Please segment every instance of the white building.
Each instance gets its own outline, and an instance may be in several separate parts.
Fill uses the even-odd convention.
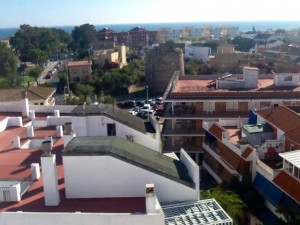
[[[149,118],[149,122],[142,119],[136,116],[132,115],[126,111],[112,105],[106,104],[101,104],[97,105],[77,106],[72,112],[72,128],[74,133],[78,136],[116,136],[124,138],[136,143],[152,149],[156,151],[161,151],[161,138],[160,129],[159,125],[156,120],[151,117]]]
[[[187,43],[185,45],[185,53],[184,57],[186,58],[195,60],[200,61],[206,62],[210,61],[210,58],[212,54],[211,49],[210,47],[204,47],[191,44]]]

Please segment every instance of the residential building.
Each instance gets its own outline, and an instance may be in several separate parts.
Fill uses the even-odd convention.
[[[217,53],[215,54],[219,55],[222,54],[220,55],[225,54],[233,54],[235,52],[234,48],[235,47],[227,42],[222,42],[218,45],[217,49]]]
[[[163,147],[163,152],[179,152],[180,148],[184,148],[192,157],[198,163],[200,163],[203,152],[202,144],[205,136],[205,131],[203,128],[203,122],[224,119],[247,119],[251,109],[262,109],[266,107],[283,106],[300,106],[299,98],[300,94],[299,79],[299,73],[289,74],[284,73],[280,74],[258,75],[258,68],[244,67],[243,74],[234,75],[230,74],[219,76],[208,75],[188,76],[181,76],[177,73],[174,73],[173,77],[170,81],[162,100],[166,103],[164,116],[165,120],[162,131]]]
[[[294,46],[283,44],[285,45],[281,45],[267,49],[264,52],[263,57],[266,62],[281,63],[290,63],[288,62],[299,63],[300,61],[300,48],[296,46]]]
[[[123,138],[135,143],[139,144],[152,149],[156,151],[161,152],[161,134],[159,125],[153,117],[149,117],[149,121],[146,121],[136,116],[132,115],[125,110],[119,108],[115,106],[107,104],[98,104],[100,105],[95,105],[77,106],[71,113],[72,119],[72,123],[71,127],[73,132],[77,136],[115,136]]]
[[[284,106],[278,106],[251,112],[249,118],[244,120],[240,119],[221,119],[217,122],[204,122],[202,127],[206,130],[205,140],[203,144],[204,152],[204,160],[203,165],[210,174],[220,183],[224,181],[230,183],[232,177],[236,177],[241,181],[248,177],[252,177],[253,186],[262,196],[265,200],[266,205],[274,214],[278,215],[276,208],[282,206],[300,211],[300,197],[297,190],[300,188],[299,175],[299,162],[298,158],[300,154],[299,148],[300,146],[299,132],[300,126],[300,116],[290,109]]]
[[[256,43],[261,44],[265,44],[271,41],[279,39],[275,36],[277,35],[266,33],[261,33],[259,34],[258,34],[253,38]]]
[[[192,59],[198,61],[204,62],[205,63],[209,62],[212,55],[212,52],[210,47],[205,47],[193,44],[186,43],[185,46],[184,58],[188,59]]]
[[[93,44],[93,50],[92,50],[94,58],[95,64],[99,64],[102,68],[106,63],[117,63],[122,67],[126,65],[127,65],[126,58],[126,45],[116,46],[111,42],[97,42]]]
[[[5,141],[0,141],[0,173],[0,221],[5,224],[27,225],[37,223],[48,225],[99,224],[131,224],[154,225],[174,224],[181,220],[185,224],[232,224],[232,220],[214,199],[199,201],[199,168],[182,148],[180,158],[173,154],[173,158],[121,137],[107,136],[96,136],[92,137],[82,136],[76,137],[76,132],[70,132],[68,123],[74,119],[69,116],[71,112],[76,113],[82,109],[75,106],[29,106],[27,101],[22,100],[20,105],[10,105],[0,106],[0,139]]]
[[[71,61],[70,63],[69,61],[67,65],[69,77],[70,82],[83,81],[91,79],[92,71],[92,67],[91,69],[92,63],[91,61]]]
[[[8,47],[10,47],[10,38],[6,38],[8,39],[0,39],[0,43],[2,43],[6,45]]]
[[[32,86],[28,88],[14,89],[0,89],[0,104],[6,104],[8,103],[19,104],[22,99],[26,94],[29,104],[32,105],[55,105],[55,98],[52,97],[56,90],[55,88],[51,88],[38,86]]]

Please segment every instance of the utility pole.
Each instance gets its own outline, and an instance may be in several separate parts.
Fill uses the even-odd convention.
[[[146,92],[146,97],[147,107],[149,105],[148,100],[148,86],[145,86]],[[147,113],[147,120],[149,123],[149,112],[150,108],[148,108]]]

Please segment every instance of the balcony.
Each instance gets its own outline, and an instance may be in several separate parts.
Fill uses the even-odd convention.
[[[186,152],[191,153],[203,153],[203,150],[201,144],[199,145],[198,146],[195,140],[196,137],[183,137],[176,140],[173,140],[173,138],[168,137],[170,138],[166,138],[164,142],[162,151],[165,153],[170,152],[172,152],[179,153],[181,148],[183,148]]]
[[[167,103],[165,107],[164,115],[163,116],[167,119],[177,118],[188,119],[193,119],[214,118],[237,118],[239,117],[244,118],[248,118],[249,114],[249,111],[198,111],[196,110],[192,107],[187,106],[184,108],[179,107],[175,107],[173,113],[172,110],[171,103]]]
[[[185,120],[177,121],[165,120],[165,122],[162,131],[162,135],[165,136],[174,136],[178,135],[183,136],[203,136],[205,135],[205,131],[202,127],[200,128],[196,128],[196,120]],[[172,126],[172,122],[174,123],[173,128]]]

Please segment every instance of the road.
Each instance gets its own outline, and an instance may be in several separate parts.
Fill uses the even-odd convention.
[[[37,80],[38,84],[40,84],[47,83],[45,79],[46,76],[49,70],[50,71],[59,63],[56,61],[52,62],[49,62],[47,67],[45,69],[40,75]]]

